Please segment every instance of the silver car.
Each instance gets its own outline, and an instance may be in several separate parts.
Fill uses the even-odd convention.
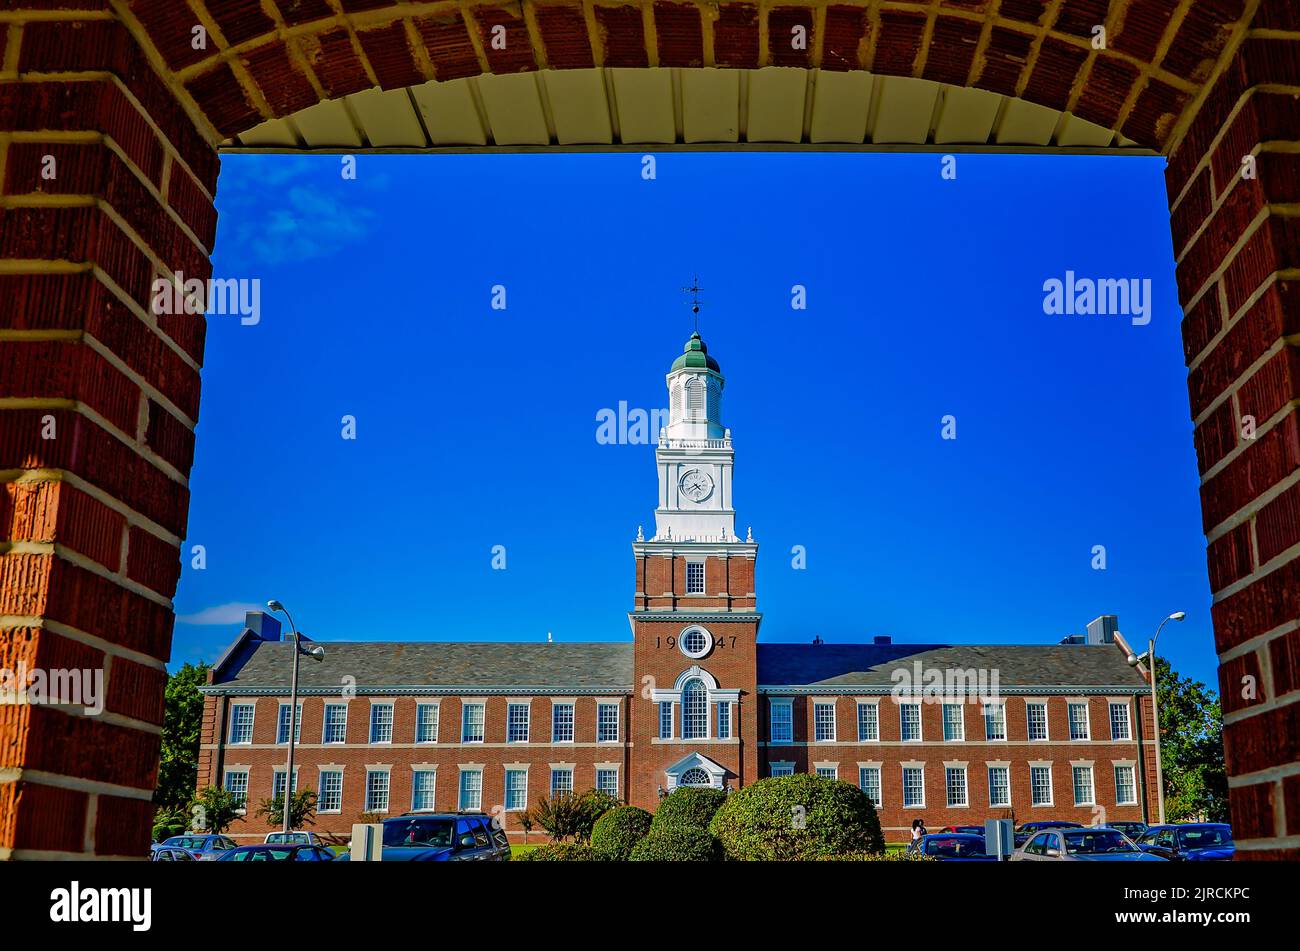
[[[1034,835],[1018,850],[1011,855],[1011,861],[1104,861],[1127,862],[1164,861],[1157,857],[1142,851],[1125,835],[1117,829],[1106,827],[1085,827],[1047,830]]]

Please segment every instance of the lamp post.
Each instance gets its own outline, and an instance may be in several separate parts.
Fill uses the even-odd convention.
[[[293,777],[295,745],[297,726],[297,692],[300,654],[306,654],[319,661],[323,660],[324,647],[317,645],[305,652],[300,645],[300,638],[294,621],[289,613],[279,601],[274,599],[267,602],[267,606],[270,611],[284,613],[291,627],[293,648],[290,699],[290,720],[287,741],[288,750],[286,767],[285,790],[282,801],[282,831],[286,837],[290,831],[290,802],[294,791]]]
[[[1156,660],[1155,648],[1158,637],[1165,624],[1171,620],[1181,623],[1185,618],[1187,613],[1180,611],[1168,616],[1161,621],[1149,642],[1148,650],[1142,655],[1129,655],[1127,660],[1131,667],[1145,660],[1150,669],[1151,692],[1153,711],[1158,804],[1158,824],[1165,824],[1165,815],[1162,762],[1160,743],[1160,725],[1158,709]]]

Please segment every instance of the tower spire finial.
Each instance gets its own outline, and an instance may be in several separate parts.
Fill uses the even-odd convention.
[[[692,294],[692,312],[694,316],[694,330],[698,334],[698,316],[700,308],[699,303],[699,293],[702,289],[698,283],[698,273],[693,278],[693,284],[689,287],[682,288],[682,292],[688,292]]]

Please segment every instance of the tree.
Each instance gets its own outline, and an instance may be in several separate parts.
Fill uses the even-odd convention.
[[[607,811],[620,805],[620,801],[615,797],[594,789],[581,793],[560,793],[549,798],[542,796],[529,811],[531,821],[543,829],[555,841],[589,842],[595,822]]]
[[[301,829],[304,825],[314,825],[315,811],[318,796],[314,790],[306,789],[294,793],[290,798],[289,813],[289,830]],[[269,826],[276,828],[283,828],[283,794],[262,801],[256,813],[260,817],[265,817]]]
[[[240,814],[243,805],[233,794],[226,790],[215,786],[207,786],[195,798],[190,809],[192,831],[216,834],[224,833]]]
[[[1194,821],[1228,822],[1228,792],[1224,761],[1222,713],[1217,694],[1203,683],[1180,676],[1164,658],[1157,658],[1157,691],[1159,704],[1161,760],[1163,770],[1166,820],[1171,822]]]
[[[156,790],[153,799],[156,805],[167,808],[183,808],[193,801],[197,780],[197,767],[204,707],[204,698],[198,688],[207,683],[208,665],[186,663],[168,678],[165,690],[165,708],[161,744],[161,759]]]

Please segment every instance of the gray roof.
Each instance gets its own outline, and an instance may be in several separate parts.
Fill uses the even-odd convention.
[[[360,689],[371,687],[449,688],[454,687],[541,687],[631,689],[633,681],[631,643],[360,642],[329,642],[322,642],[326,655],[322,662],[303,656],[299,666],[299,686],[309,692],[336,690],[349,681]],[[218,672],[212,686],[235,691],[245,688],[288,688],[291,663],[291,642],[252,641]],[[247,658],[240,664],[240,653]]]
[[[900,667],[913,674],[916,661],[926,670],[971,670],[996,671],[1001,688],[1024,686],[1115,686],[1142,689],[1147,685],[1139,673],[1128,665],[1122,651],[1116,645],[955,645],[933,644],[849,645],[827,643],[818,645],[790,644],[758,644],[758,684],[768,686],[785,685],[856,686],[891,687],[896,685],[892,673]]]

